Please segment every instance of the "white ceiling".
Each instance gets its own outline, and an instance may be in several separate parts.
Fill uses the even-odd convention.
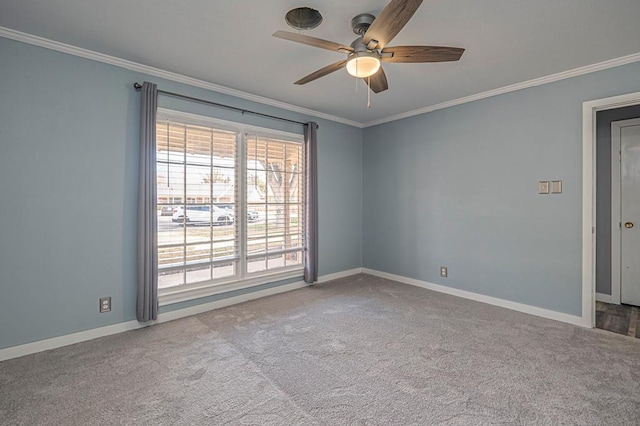
[[[351,17],[363,12],[379,14],[387,0],[270,0],[243,0],[227,1],[205,0],[115,0],[103,1],[71,0],[1,0],[0,5],[0,26],[165,70],[360,123],[370,123],[395,115],[533,79],[640,52],[640,0],[426,0],[408,24],[389,45],[440,45],[466,48],[460,62],[424,64],[383,64],[391,89],[373,96],[371,108],[366,108],[367,91],[362,83],[356,90],[356,81],[342,70],[303,86],[295,86],[293,82],[319,68],[342,59],[343,55],[271,37],[275,30],[291,30],[284,21],[285,12],[295,7],[308,6],[319,10],[325,19],[320,26],[305,34],[349,45],[355,37],[350,28]]]

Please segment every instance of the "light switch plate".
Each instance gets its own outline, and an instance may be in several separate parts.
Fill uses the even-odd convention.
[[[549,181],[539,181],[538,184],[538,193],[541,194],[549,194]]]
[[[551,181],[551,193],[554,194],[558,194],[562,193],[562,181],[560,180],[556,180],[558,181]]]

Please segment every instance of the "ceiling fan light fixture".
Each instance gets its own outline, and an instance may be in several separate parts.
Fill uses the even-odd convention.
[[[346,66],[347,72],[354,77],[359,78],[364,78],[369,77],[377,73],[380,68],[380,60],[377,54],[373,52],[366,51],[362,52],[354,52],[349,57]]]

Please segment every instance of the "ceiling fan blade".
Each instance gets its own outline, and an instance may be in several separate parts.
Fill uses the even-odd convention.
[[[302,78],[293,84],[299,85],[303,85],[310,82],[327,75],[338,70],[342,68],[346,65],[347,60],[344,60],[331,64],[316,71]]]
[[[370,26],[363,37],[363,42],[370,49],[382,49],[395,37],[411,18],[421,4],[423,0],[391,0],[376,18]],[[368,46],[372,39],[376,41],[375,45]]]
[[[386,75],[381,67],[374,75],[369,78],[364,78],[365,82],[369,85],[370,89],[375,93],[379,93],[388,89],[388,84]]]
[[[386,62],[413,63],[436,62],[458,61],[466,49],[461,48],[437,46],[395,46],[386,48],[381,51],[381,61]]]
[[[299,43],[328,50],[345,53],[349,53],[353,51],[353,48],[329,41],[305,35],[284,31],[276,31],[272,36],[279,38]]]

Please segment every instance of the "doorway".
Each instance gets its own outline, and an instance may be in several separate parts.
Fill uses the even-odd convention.
[[[640,321],[639,317],[640,293],[640,269],[638,259],[640,255],[640,231],[640,202],[640,119],[629,119],[610,122],[610,196],[606,191],[597,192],[597,205],[605,205],[610,200],[610,238],[611,258],[610,301],[596,300],[596,328],[640,339]],[[598,123],[597,127],[603,127],[612,119],[636,115],[640,118],[640,105],[608,111],[601,117],[596,118],[604,123]],[[606,151],[606,143],[597,139],[596,150]],[[596,259],[596,268],[606,263],[600,259]],[[597,172],[602,176],[603,169],[597,168]],[[596,288],[605,286],[596,281]],[[597,241],[604,246],[606,241]],[[599,176],[598,180],[606,180]]]
[[[582,260],[583,267],[582,278],[582,320],[585,327],[596,327],[596,301],[612,303],[611,284],[612,270],[611,241],[611,122],[640,117],[640,92],[589,101],[583,103],[583,245]]]
[[[612,303],[629,305],[640,306],[640,164],[640,119],[632,119],[611,122],[611,157],[612,161],[611,198],[611,252],[612,256],[611,269],[611,289]]]

